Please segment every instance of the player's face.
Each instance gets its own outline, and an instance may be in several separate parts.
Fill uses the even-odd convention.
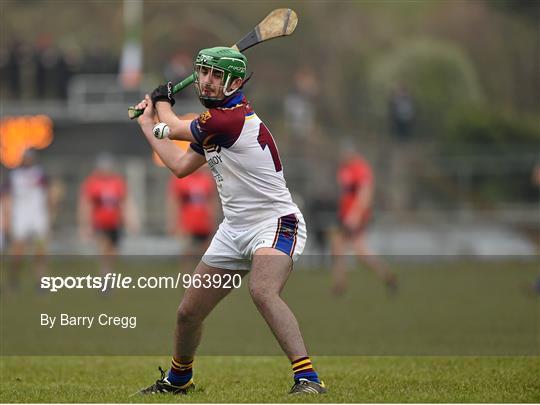
[[[208,67],[204,66],[200,66],[198,70],[198,78],[200,85],[200,89],[203,96],[208,97],[216,98],[220,98],[224,97],[223,88],[223,71],[212,69]]]

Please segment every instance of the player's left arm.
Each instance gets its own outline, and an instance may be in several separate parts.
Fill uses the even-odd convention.
[[[192,134],[191,127],[192,120],[180,119],[174,112],[168,102],[162,101],[158,101],[155,105],[156,110],[159,121],[167,124],[170,130],[168,138],[172,140],[181,140],[191,142],[196,142],[196,141]]]
[[[156,139],[152,131],[153,127],[156,121],[155,112],[152,101],[147,94],[144,100],[139,103],[135,108],[144,110],[144,113],[138,118],[138,122],[147,140],[153,149],[159,156],[162,161],[173,173],[177,177],[184,177],[192,173],[207,162],[204,156],[190,148],[185,152],[175,146],[172,140],[168,139]],[[189,131],[192,142],[196,142]]]

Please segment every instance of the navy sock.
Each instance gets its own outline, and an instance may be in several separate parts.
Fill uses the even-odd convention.
[[[182,363],[178,360],[173,357],[167,379],[173,385],[178,386],[182,386],[188,383],[192,379],[193,373],[192,364],[193,366],[193,361],[186,363]]]
[[[303,357],[296,360],[291,363],[294,374],[294,380],[297,381],[301,379],[306,379],[313,382],[320,383],[320,380],[317,373],[313,368],[311,361],[309,357]]]

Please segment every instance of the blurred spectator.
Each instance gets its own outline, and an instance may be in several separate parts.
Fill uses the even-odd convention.
[[[7,182],[0,185],[0,253],[3,254],[6,248],[7,242],[7,236],[10,230],[8,229],[10,221],[9,219],[8,204],[9,195],[8,194],[8,186]]]
[[[412,135],[413,128],[416,114],[415,109],[414,100],[405,86],[401,85],[392,92],[389,102],[389,115],[391,131],[392,135],[397,139],[401,141],[407,141]]]
[[[347,272],[345,260],[348,249],[352,248],[357,259],[375,273],[386,285],[393,292],[397,286],[395,277],[390,271],[386,264],[370,251],[365,242],[366,229],[371,217],[374,192],[374,180],[372,170],[368,162],[360,155],[354,151],[351,145],[344,145],[341,163],[337,175],[337,180],[341,189],[338,217],[339,221],[339,229],[334,233],[332,243],[333,248],[332,289],[333,293],[337,295],[344,293],[347,287]]]
[[[7,58],[5,72],[6,70],[6,81],[7,87],[9,91],[9,97],[12,99],[21,99],[21,70],[22,50],[21,43],[15,40],[9,47],[7,51]]]
[[[532,176],[532,181],[535,186],[540,188],[540,157],[539,155],[536,163],[533,169]],[[540,295],[540,276],[537,276],[535,281],[532,286],[532,291],[536,292],[535,293]],[[538,239],[537,240],[537,244],[540,243]],[[538,228],[536,231],[538,236]],[[539,225],[538,221],[537,223],[537,227]]]
[[[214,180],[206,167],[202,167],[187,178],[177,178],[171,175],[167,196],[167,218],[168,234],[181,238],[185,245],[184,255],[200,256],[205,251],[209,244],[211,236],[215,230],[217,203]]]
[[[85,53],[83,66],[82,73],[89,74],[117,74],[119,66],[119,62],[118,58],[113,56],[111,53],[104,49],[96,46]]]
[[[540,156],[538,156],[537,161],[533,169],[532,174],[532,180],[533,184],[537,187],[540,187]]]
[[[170,81],[173,83],[177,83],[184,79],[189,75],[193,73],[193,63],[191,55],[183,52],[177,52],[171,56],[169,60],[164,64],[163,75],[166,82]],[[175,95],[175,98],[190,97],[189,92],[180,92]]]
[[[11,263],[9,267],[8,279],[9,287],[13,289],[18,289],[21,270],[25,253],[29,246],[33,247],[34,253],[35,270],[39,280],[46,272],[46,262],[45,257],[47,250],[47,242],[50,220],[50,212],[54,210],[55,201],[49,190],[49,181],[42,167],[37,164],[35,151],[29,148],[24,154],[21,166],[11,171],[8,176],[8,183],[4,186],[2,202],[5,222],[3,226],[10,229],[11,252]]]
[[[315,129],[315,99],[319,91],[315,74],[311,69],[306,67],[298,70],[295,75],[296,89],[285,97],[284,106],[286,123],[288,127],[288,132],[292,133],[295,137],[305,138],[311,135]]]
[[[77,48],[72,47],[66,52],[55,44],[49,35],[41,34],[35,44],[13,41],[0,55],[0,64],[2,75],[2,89],[10,99],[34,98],[43,99],[66,99],[69,82],[72,76],[80,70],[81,62],[80,52],[76,52]],[[20,83],[24,82],[32,84],[23,88]]]
[[[124,226],[130,231],[136,231],[138,226],[133,205],[128,197],[127,185],[123,176],[116,172],[113,156],[107,153],[103,153],[98,156],[96,163],[96,168],[84,181],[80,189],[78,214],[79,232],[82,240],[88,240],[94,236],[98,244],[101,257],[101,273],[106,274],[111,272],[115,259],[118,254],[118,249]]]
[[[67,89],[70,77],[69,69],[63,53],[59,49],[54,46],[48,46],[46,47],[37,49],[35,55],[35,69],[36,89],[38,98],[43,99],[65,99],[67,96]]]

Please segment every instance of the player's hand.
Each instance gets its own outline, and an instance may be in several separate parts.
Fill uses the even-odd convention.
[[[168,83],[160,85],[151,93],[151,99],[154,104],[160,101],[165,101],[174,106],[175,100],[173,96],[172,87],[172,83],[169,81]]]
[[[148,94],[146,94],[143,100],[137,104],[136,109],[144,110],[143,114],[138,117],[137,120],[140,126],[149,125],[154,125],[154,118],[155,114],[153,102],[152,101]]]

